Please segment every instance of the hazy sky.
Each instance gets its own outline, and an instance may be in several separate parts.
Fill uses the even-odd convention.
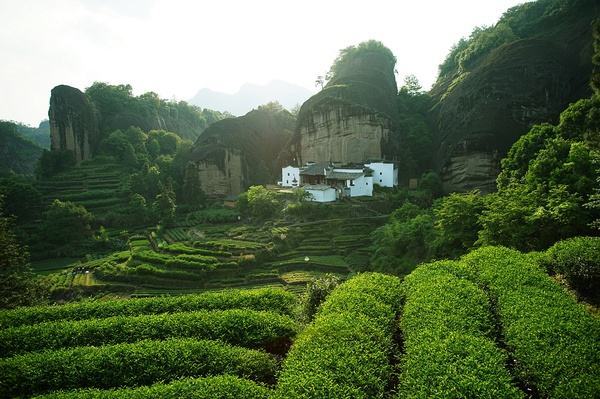
[[[391,49],[398,59],[399,84],[405,74],[414,73],[426,89],[433,83],[439,65],[452,45],[478,25],[493,24],[506,9],[524,1],[506,0],[387,0],[304,0],[300,1],[222,0],[0,0],[0,119],[15,120],[37,125],[47,114],[50,89],[59,84],[68,84],[83,90],[95,81],[131,84],[136,94],[154,90],[163,98],[188,100],[202,87],[233,93],[245,82],[263,84],[274,79],[284,80],[314,90],[314,78],[325,73],[341,48],[370,39],[380,40]]]

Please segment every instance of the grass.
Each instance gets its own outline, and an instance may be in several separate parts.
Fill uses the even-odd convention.
[[[56,272],[70,267],[77,262],[77,258],[54,258],[52,259],[48,259],[31,262],[31,267],[33,272],[41,274],[47,274]]]

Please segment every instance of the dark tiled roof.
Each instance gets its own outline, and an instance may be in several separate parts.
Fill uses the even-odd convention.
[[[328,163],[317,163],[310,165],[306,166],[300,170],[300,174],[303,175],[320,176],[324,176],[325,174],[324,170],[329,166]]]
[[[326,179],[339,180],[351,180],[356,179],[364,175],[364,173],[362,172],[344,172],[332,171],[326,175]]]
[[[333,188],[327,185],[322,184],[319,184],[315,185],[309,185],[303,186],[303,189],[308,190],[313,190],[324,191],[329,189],[333,189]]]

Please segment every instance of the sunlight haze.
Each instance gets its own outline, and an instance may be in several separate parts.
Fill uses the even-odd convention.
[[[316,76],[325,74],[340,49],[370,39],[380,40],[393,51],[397,58],[398,84],[406,74],[415,74],[425,88],[429,88],[437,76],[437,67],[443,60],[451,46],[476,26],[493,24],[507,8],[523,2],[512,0],[442,2],[438,1],[403,2],[375,1],[366,2],[352,1],[217,1],[212,2],[151,0],[120,1],[80,0],[39,1],[33,0],[10,1],[1,0],[0,5],[0,51],[3,55],[0,71],[0,119],[14,120],[36,125],[47,116],[50,89],[59,84],[67,84],[83,90],[95,81],[104,81],[113,84],[130,83],[137,95],[150,90],[167,99],[188,100],[201,88],[232,93],[245,83],[264,84],[272,80],[282,80],[316,91],[314,83]]]

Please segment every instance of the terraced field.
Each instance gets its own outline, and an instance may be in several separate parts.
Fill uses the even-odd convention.
[[[136,296],[189,293],[234,288],[285,287],[295,293],[302,294],[308,282],[327,273],[337,275],[343,279],[352,272],[364,270],[369,258],[369,233],[386,219],[378,217],[354,220],[336,220],[296,224],[270,224],[260,227],[239,223],[191,224],[189,218],[184,218],[187,222],[163,231],[158,235],[151,230],[129,236],[128,250],[98,259],[70,264],[69,268],[52,277],[57,286],[64,282],[67,287],[93,292],[104,291]],[[52,270],[43,270],[47,275]]]
[[[124,173],[123,166],[101,158],[83,162],[79,166],[49,179],[43,180],[38,183],[38,189],[42,192],[44,201],[49,203],[53,200],[70,201],[82,205],[96,215],[101,215],[115,207],[125,204],[127,200],[123,195],[122,188]]]
[[[600,390],[600,322],[538,266],[539,257],[503,248],[487,247],[473,252],[458,261],[443,261],[421,265],[405,279],[377,273],[359,273],[337,287],[320,306],[313,320],[303,327],[294,320],[297,297],[284,289],[232,290],[177,296],[73,303],[68,305],[25,308],[0,312],[0,397],[41,395],[45,398],[257,398],[270,399],[373,398],[595,398]],[[303,278],[299,271],[283,274],[291,281]],[[133,248],[141,254],[146,247],[139,238]]]

